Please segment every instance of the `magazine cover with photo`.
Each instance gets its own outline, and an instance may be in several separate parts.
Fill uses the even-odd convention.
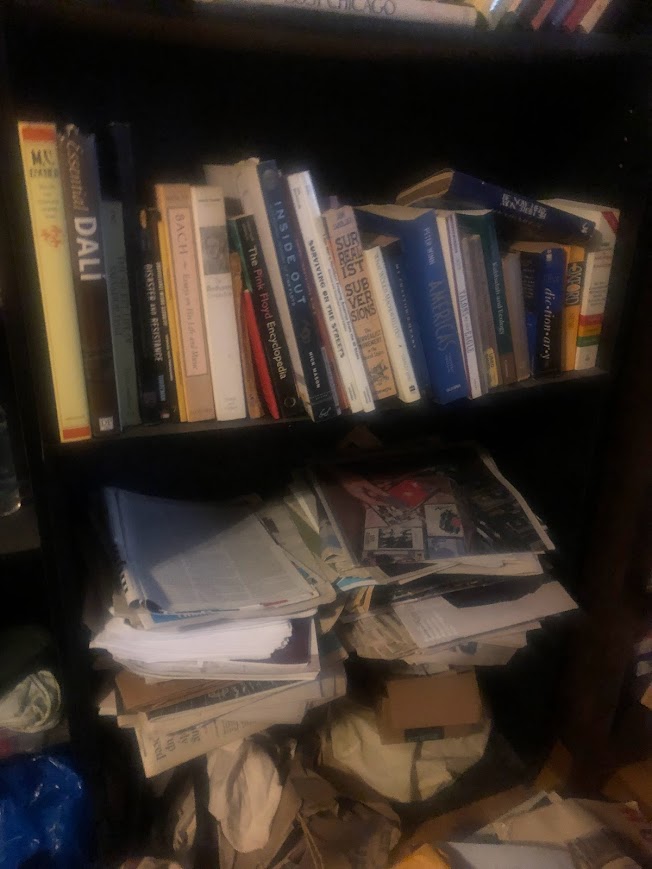
[[[425,456],[394,455],[314,469],[315,485],[334,529],[354,563],[376,565],[388,571],[401,573],[408,566],[435,564],[441,560],[513,553],[541,553],[553,547],[546,533],[521,496],[502,476],[489,456],[473,446],[465,445],[429,453]]]

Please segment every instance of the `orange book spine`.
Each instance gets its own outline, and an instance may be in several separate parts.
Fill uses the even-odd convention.
[[[189,184],[156,184],[155,189],[158,209],[168,235],[171,270],[174,278],[176,310],[180,341],[181,372],[185,395],[187,416],[189,422],[215,419],[212,383],[209,367],[203,307],[201,297],[192,212],[191,189]]]

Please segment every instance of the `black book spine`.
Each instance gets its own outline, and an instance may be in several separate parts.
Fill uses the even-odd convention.
[[[148,322],[149,314],[143,278],[143,264],[141,248],[141,233],[131,132],[129,124],[112,122],[109,126],[109,137],[107,142],[110,152],[106,161],[105,175],[112,185],[111,194],[121,201],[123,205],[125,248],[130,291],[133,334],[142,422],[154,422],[162,419],[158,399],[158,371],[153,363],[150,333]]]
[[[248,281],[252,294],[257,325],[264,349],[280,414],[285,419],[303,414],[303,409],[298,397],[287,344],[279,316],[260,242],[254,216],[244,215],[236,220]]]
[[[77,310],[84,371],[92,434],[97,437],[115,434],[120,428],[103,245],[101,235],[99,178],[94,136],[81,134],[77,128],[71,125],[58,137],[59,158]]]
[[[141,209],[139,217],[140,227],[142,270],[142,284],[144,293],[143,306],[146,310],[146,343],[145,352],[155,384],[153,411],[159,420],[178,420],[178,410],[167,315],[167,309],[164,299],[164,289],[161,258],[158,235],[158,213],[156,209]]]
[[[293,221],[293,209],[286,183],[273,160],[258,165],[259,176],[282,278],[293,328],[296,337],[311,415],[315,421],[324,421],[339,414],[337,396],[333,394],[326,359],[320,344],[318,331],[310,304],[306,275],[299,254],[299,236]]]

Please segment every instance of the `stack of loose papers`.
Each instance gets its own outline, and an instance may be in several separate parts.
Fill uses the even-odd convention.
[[[320,532],[323,559],[338,573],[337,588],[351,592],[336,629],[346,649],[365,658],[402,661],[429,673],[452,667],[505,664],[527,641],[527,632],[539,628],[541,619],[577,608],[563,588],[545,574],[541,558],[554,548],[546,530],[522,496],[502,474],[488,454],[470,444],[422,452],[375,453],[370,456],[312,469],[309,480],[314,500],[295,488],[298,507],[312,516]]]
[[[153,775],[207,751],[277,723],[299,723],[309,707],[345,693],[345,681],[342,668],[321,670],[317,639],[317,607],[334,602],[335,591],[319,560],[304,542],[282,497],[266,504],[255,498],[235,504],[174,501],[111,488],[105,491],[109,531],[118,564],[120,587],[114,594],[112,612],[92,639],[91,647],[108,653],[120,670],[120,680],[137,679],[141,703],[132,709],[134,682],[128,703],[119,687],[108,693],[102,704],[102,711],[116,716],[120,726],[134,728],[146,774]],[[155,690],[156,702],[141,699]]]

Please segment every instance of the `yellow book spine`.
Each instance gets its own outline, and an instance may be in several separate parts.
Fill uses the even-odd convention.
[[[189,184],[155,184],[157,206],[167,235],[170,272],[173,276],[177,320],[179,359],[181,364],[187,421],[192,422],[215,419],[212,383],[209,367],[204,313],[200,289],[191,202],[191,189]]]
[[[60,440],[66,442],[90,439],[91,432],[76,306],[57,149],[56,128],[54,124],[18,122],[18,129],[23,167],[37,266]]]
[[[181,367],[180,344],[176,304],[176,298],[171,266],[167,233],[162,221],[158,222],[158,233],[167,311],[176,387],[180,422],[188,422],[188,417],[184,381]]]
[[[567,276],[562,314],[562,371],[572,371],[575,367],[575,362],[581,305],[581,298],[585,266],[586,253],[584,248],[580,246],[569,246],[567,260]]]

